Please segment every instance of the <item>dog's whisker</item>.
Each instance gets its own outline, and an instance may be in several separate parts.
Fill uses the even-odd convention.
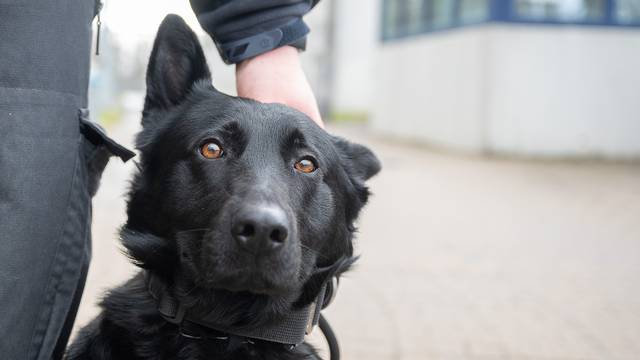
[[[211,230],[211,228],[195,228],[193,229],[189,229],[177,231],[176,234],[181,234],[191,232],[205,232]]]

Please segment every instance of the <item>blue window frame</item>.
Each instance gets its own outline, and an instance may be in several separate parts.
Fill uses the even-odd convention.
[[[490,22],[501,22],[558,25],[566,25],[627,26],[640,27],[640,0],[383,0],[382,35],[383,40],[401,38],[412,35],[437,31]]]

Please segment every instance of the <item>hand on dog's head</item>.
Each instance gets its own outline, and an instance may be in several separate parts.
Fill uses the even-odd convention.
[[[369,149],[329,134],[300,112],[279,104],[263,104],[252,100],[228,96],[214,89],[202,49],[195,35],[178,16],[170,15],[162,22],[154,45],[147,72],[147,90],[142,122],[143,128],[137,138],[137,146],[141,156],[139,171],[133,180],[128,205],[128,220],[122,231],[123,246],[134,262],[192,296],[201,297],[193,301],[204,302],[212,296],[244,302],[278,303],[281,311],[295,303],[301,305],[313,301],[326,277],[338,275],[352,263],[354,223],[369,194],[364,182],[379,171],[381,165]]]

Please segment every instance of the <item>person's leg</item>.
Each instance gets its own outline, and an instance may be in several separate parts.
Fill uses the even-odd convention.
[[[0,131],[0,305],[0,353],[3,359],[52,359],[55,347],[63,348],[76,310],[89,261],[90,221],[90,200],[87,144],[80,131],[80,109],[86,108],[91,40],[91,24],[95,7],[95,0],[40,1],[36,0],[0,1]]]
[[[85,266],[82,267],[82,272],[72,300],[71,306],[69,310],[56,345],[54,350],[53,357],[55,359],[61,359],[64,355],[75,320],[82,296],[87,275],[89,262],[87,261]]]

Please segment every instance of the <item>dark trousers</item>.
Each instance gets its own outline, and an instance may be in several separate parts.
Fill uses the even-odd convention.
[[[80,299],[90,259],[91,198],[96,189],[96,184],[109,155],[103,147],[100,131],[86,126],[87,94],[91,44],[91,25],[96,9],[94,0],[0,0],[0,358],[10,360],[61,358],[66,345]]]

